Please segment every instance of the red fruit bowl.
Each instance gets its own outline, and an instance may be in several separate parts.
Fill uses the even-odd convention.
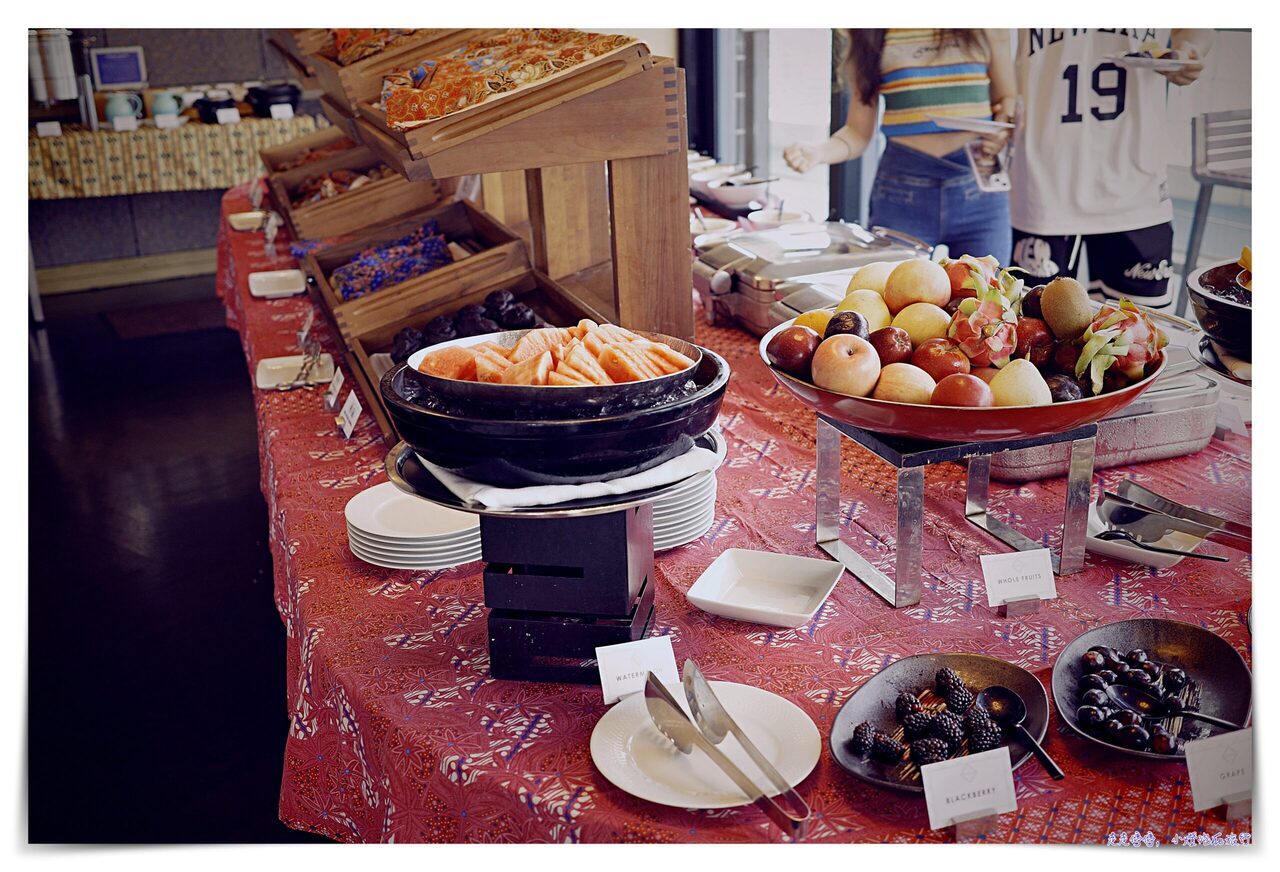
[[[759,351],[762,360],[778,382],[805,405],[833,420],[874,432],[924,440],[957,443],[1013,440],[1053,434],[1095,422],[1132,403],[1159,377],[1166,364],[1166,356],[1161,352],[1153,371],[1140,381],[1115,391],[1084,399],[1041,406],[1004,407],[967,407],[920,405],[847,395],[827,390],[778,370],[769,363],[765,350],[772,336],[792,325],[789,321],[775,327],[760,340]]]

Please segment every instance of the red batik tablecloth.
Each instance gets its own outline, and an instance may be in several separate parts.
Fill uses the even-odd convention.
[[[290,826],[347,841],[529,841],[580,842],[771,841],[778,836],[756,809],[695,812],[660,807],[628,796],[598,775],[588,754],[589,734],[605,709],[599,687],[496,681],[488,676],[480,564],[439,572],[390,571],[366,565],[347,551],[343,506],[360,489],[384,480],[383,460],[388,447],[366,412],[349,442],[338,435],[319,391],[255,392],[264,494],[269,507],[277,605],[288,632],[288,730],[279,815]],[[1003,621],[984,605],[977,555],[1003,547],[963,520],[963,473],[957,465],[931,470],[927,478],[924,597],[918,607],[894,610],[847,574],[811,625],[793,631],[713,617],[689,605],[683,596],[705,567],[727,547],[745,547],[814,556],[814,417],[778,389],[756,358],[756,338],[733,330],[702,327],[699,340],[726,355],[734,370],[720,422],[729,444],[713,529],[697,543],[658,555],[655,634],[670,634],[679,658],[694,657],[710,677],[762,686],[802,706],[826,737],[837,710],[861,683],[897,657],[928,651],[981,652],[1020,664],[1048,684],[1056,653],[1084,629],[1126,617],[1166,617],[1197,623],[1226,638],[1248,659],[1251,561],[1232,551],[1229,565],[1186,561],[1169,572],[1088,556],[1085,572],[1058,580],[1060,598],[1028,619]],[[1019,811],[1001,817],[994,841],[1103,843],[1109,833],[1149,831],[1162,843],[1191,831],[1246,831],[1249,824],[1193,812],[1185,765],[1152,765],[1103,751],[1069,733],[1055,715],[1046,742],[1068,777],[1053,783],[1033,761],[1015,772]],[[799,787],[814,809],[811,841],[942,841],[948,836],[928,829],[923,800],[873,788],[841,771],[825,747],[815,772]],[[314,306],[307,296],[267,302],[247,296],[247,273],[287,265],[264,257],[261,235],[231,232],[223,220],[219,241],[218,283],[252,371],[260,358],[295,353],[296,331]],[[1245,520],[1250,516],[1250,441],[1234,435],[1190,457],[1104,472],[1105,482],[1132,476],[1165,494]],[[894,528],[893,479],[876,458],[849,443],[846,449],[845,531],[866,554],[883,553]],[[1034,536],[1054,529],[1063,496],[1062,480],[993,490],[993,506]],[[242,187],[224,196],[223,213],[249,208]],[[335,355],[340,345],[320,316],[315,331]]]

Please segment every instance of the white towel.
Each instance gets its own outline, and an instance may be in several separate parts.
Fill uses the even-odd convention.
[[[494,509],[551,505],[574,500],[629,493],[672,484],[704,471],[715,471],[722,459],[717,453],[704,448],[694,447],[685,453],[650,469],[628,476],[611,480],[573,485],[552,485],[506,488],[479,483],[466,479],[419,458],[447,489],[462,500]]]

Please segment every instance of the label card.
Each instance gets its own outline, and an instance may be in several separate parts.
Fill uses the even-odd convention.
[[[1253,791],[1253,762],[1252,729],[1248,728],[1186,742],[1184,747],[1193,796],[1194,811],[1203,811],[1223,804],[1229,799]]]
[[[643,691],[648,672],[652,671],[663,684],[679,683],[680,679],[670,637],[663,635],[630,642],[595,648],[605,704],[611,704],[628,694]]]
[[[136,131],[138,128],[138,119],[134,116],[118,116],[112,119],[112,127],[117,132],[123,132]]]
[[[1050,553],[1047,549],[1038,549],[1031,551],[1018,551],[1007,553],[984,555],[980,557],[989,606],[994,608],[1011,600],[1034,596],[1044,599],[1055,599],[1057,594]]]
[[[36,124],[36,130],[37,136],[43,138],[54,137],[62,135],[62,128],[60,122],[56,121],[41,121]]]
[[[339,416],[341,429],[345,439],[349,439],[354,431],[362,410],[356,391],[352,390],[348,395],[347,399],[342,408]]]
[[[156,115],[154,119],[157,129],[173,129],[179,127],[179,116],[171,113]]]
[[[1229,399],[1223,399],[1219,401],[1217,423],[1220,428],[1246,437],[1250,435],[1245,420],[1243,410],[1240,404]]]
[[[340,368],[335,368],[334,374],[325,395],[325,404],[328,409],[332,410],[336,408],[338,396],[344,384],[345,378]]]
[[[263,192],[262,178],[256,178],[250,185],[249,194],[253,210],[259,210],[262,204]]]
[[[227,107],[225,108],[220,108],[216,110],[216,120],[219,125],[240,123],[241,117],[239,111],[236,107]]]
[[[315,319],[315,308],[310,308],[307,313],[303,325],[297,332],[298,347],[305,352],[308,338]]]
[[[952,759],[920,767],[931,829],[941,829],[955,823],[957,818],[987,811],[996,814],[1016,811],[1016,801],[1009,750],[1003,746],[993,750]]]
[[[288,103],[276,103],[270,105],[269,109],[271,118],[278,120],[287,120],[294,118],[294,110],[292,105]]]

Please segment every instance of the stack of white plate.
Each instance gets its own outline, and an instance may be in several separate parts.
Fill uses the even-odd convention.
[[[711,475],[698,476],[653,504],[653,530],[655,551],[665,550],[686,544],[699,538],[709,530],[714,520],[715,505],[717,492],[717,480],[714,471]]]
[[[368,563],[385,568],[438,570],[481,559],[480,518],[475,514],[452,510],[404,493],[388,482],[365,490],[350,500],[345,508],[350,549],[355,556]]]

